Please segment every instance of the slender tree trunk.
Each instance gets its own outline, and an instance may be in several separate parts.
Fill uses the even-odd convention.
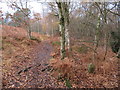
[[[53,27],[52,29],[52,38],[54,36]]]
[[[94,48],[94,53],[93,60],[97,59],[96,58],[96,54],[98,46],[99,41],[99,37],[98,33],[99,35],[100,22],[100,13],[98,16],[98,19],[96,27],[94,41],[95,39]]]
[[[70,44],[70,39],[69,30],[66,25],[65,33],[66,39],[66,43],[69,53],[71,51]]]
[[[99,42],[99,35],[100,23],[100,13],[98,16],[98,20],[96,29],[95,34],[95,50],[97,50]]]
[[[54,30],[52,25],[52,38],[54,35]]]
[[[53,20],[52,18],[52,38],[54,35],[54,29],[53,26],[54,28]]]
[[[108,38],[107,29],[105,32],[105,36],[104,43],[105,47],[104,45],[105,52],[103,60],[105,60],[107,55],[108,47]],[[105,27],[107,24],[106,17],[105,19],[105,25],[104,23]]]
[[[120,2],[119,0],[117,8],[118,14],[120,14]],[[117,27],[119,31],[120,27],[120,16],[118,16],[118,27]],[[120,46],[117,54],[117,57],[120,58]]]
[[[107,53],[108,49],[108,33],[107,35],[108,31],[107,33],[108,30],[106,28],[105,35],[105,41],[104,39],[105,43],[104,41],[105,47],[104,45],[105,50],[104,59],[103,60],[107,59],[106,58]],[[104,24],[106,27],[107,23],[107,18],[106,15],[107,17],[106,5],[104,2]]]
[[[66,40],[66,44],[69,52],[71,50],[70,45],[70,41],[69,28],[68,30],[70,20],[69,19],[69,6],[70,2],[65,2],[63,8],[64,6],[64,12],[65,24],[65,32]],[[68,3],[69,3],[69,4],[68,5]]]
[[[2,64],[3,66],[2,61],[2,55],[3,55],[1,51],[0,54],[0,89],[2,89]],[[3,47],[2,44],[2,32],[0,32],[0,37],[1,43],[0,41],[0,46]],[[0,30],[3,31],[2,28],[3,22],[2,24],[1,22],[2,25],[0,26]]]
[[[105,43],[104,41],[105,46],[104,47],[105,51],[104,58],[103,60],[107,59],[106,58],[108,47],[107,48],[108,39],[107,41],[108,36],[107,38],[107,33],[105,31],[105,41],[104,39]]]
[[[27,25],[28,35],[29,39],[32,39],[31,33],[31,29],[29,20],[29,16],[27,15],[26,14],[28,21],[27,20]],[[28,4],[27,0],[26,1],[26,10],[27,8],[27,4]]]
[[[31,29],[29,25],[28,28],[28,35],[29,39],[32,39],[31,33]]]
[[[31,30],[30,24],[29,20],[25,23],[27,23],[27,30],[28,38],[31,39],[32,39]]]

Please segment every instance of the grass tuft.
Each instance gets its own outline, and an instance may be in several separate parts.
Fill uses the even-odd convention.
[[[60,45],[60,42],[59,41],[55,41],[51,43],[54,45]]]
[[[69,79],[65,79],[65,83],[68,88],[72,88],[72,86]]]

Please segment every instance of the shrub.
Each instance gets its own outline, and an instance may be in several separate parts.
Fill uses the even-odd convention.
[[[93,73],[95,70],[95,65],[91,63],[89,64],[88,65],[88,71],[89,73]]]
[[[74,77],[74,72],[73,74],[74,69],[73,71],[74,66],[73,68],[74,64],[71,60],[70,60],[67,58],[64,59],[66,60],[55,59],[51,59],[51,63],[50,61],[52,68],[53,66],[54,71],[53,69],[52,75],[56,78],[61,81],[65,80],[67,78],[68,79],[69,78],[70,79]]]
[[[111,32],[111,38],[110,43],[112,50],[114,53],[118,53],[120,46],[120,32]]]

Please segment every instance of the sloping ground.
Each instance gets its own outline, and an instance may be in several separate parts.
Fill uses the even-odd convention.
[[[8,69],[8,66],[5,68],[2,69],[7,71],[4,73],[3,78],[3,83],[4,87],[11,88],[38,88],[53,87],[57,87],[57,84],[55,82],[56,80],[52,77],[50,75],[48,71],[47,73],[46,69],[44,72],[43,70],[48,66],[46,66],[48,63],[48,61],[50,57],[50,53],[52,49],[52,48],[49,43],[45,42],[33,47],[35,49],[31,49],[29,52],[29,53],[24,54],[20,55],[15,55],[14,59],[13,59],[8,63],[12,63],[13,64],[9,64],[9,70],[7,70],[5,69]],[[4,64],[4,61],[3,62]]]
[[[1,28],[2,26],[2,30],[0,30],[0,32],[1,32],[3,37],[6,36],[7,37],[9,37],[18,38],[16,37],[20,38],[27,37],[27,30],[26,30],[22,28],[15,27],[4,25],[0,25]],[[43,35],[37,34],[39,33],[32,32],[32,36],[34,36],[34,37],[42,39],[43,37]],[[46,38],[47,38],[48,37],[46,37]],[[44,36],[44,37],[45,37],[45,36]]]
[[[2,36],[6,36],[15,37],[26,37],[27,35],[27,33],[24,29],[10,26],[4,25],[0,26],[2,27]]]
[[[11,80],[13,76],[9,76],[11,75],[15,75],[12,73],[17,69],[15,68],[19,69],[20,67],[24,67],[24,65],[26,62],[30,62],[32,60],[30,60],[28,55],[27,55],[32,49],[34,45],[38,45],[39,43],[35,41],[31,40],[28,39],[26,35],[27,33],[24,29],[20,28],[12,27],[8,26],[4,26],[3,24],[2,29],[3,30],[0,30],[2,34],[2,44],[1,48],[2,52],[2,56],[3,72],[3,88],[4,86],[9,87],[9,85],[8,84],[13,82],[10,82],[10,78]],[[18,58],[20,59],[17,59]]]
[[[71,86],[75,88],[113,88],[118,87],[119,83],[119,68],[118,70],[119,63],[119,59],[115,57],[117,56],[110,50],[112,49],[108,48],[108,52],[106,58],[106,60],[103,60],[105,51],[103,47],[102,46],[98,47],[97,51],[98,55],[96,55],[96,57],[94,61],[93,60],[93,54],[94,56],[92,49],[90,49],[93,47],[92,44],[87,43],[83,42],[84,43],[77,44],[77,42],[75,42],[72,46],[72,52],[69,54],[66,55],[70,57],[69,58],[65,58],[65,60],[63,61],[60,60],[60,55],[59,51],[60,47],[59,45],[54,45],[55,49],[56,48],[52,55],[53,57],[50,62],[51,65],[54,69],[52,73],[52,75],[58,79],[58,81],[65,84],[69,87]],[[88,64],[89,64],[91,63],[95,64],[95,72],[93,73],[88,73]],[[68,82],[66,82],[66,77],[69,81],[69,84],[71,84],[71,85],[67,85]],[[90,48],[89,48],[85,46],[89,46]],[[57,40],[58,41],[53,41],[55,42],[59,41]]]
[[[2,30],[0,30],[2,33],[2,47],[1,45],[2,54],[3,74],[3,88],[31,88],[29,87],[34,88],[51,87],[55,87],[57,86],[54,78],[49,75],[49,71],[48,73],[45,68],[47,67],[48,59],[50,58],[50,54],[52,50],[52,47],[50,43],[46,41],[39,42],[34,40],[29,40],[27,37],[27,33],[24,29],[20,28],[13,27],[7,26],[2,26]],[[42,36],[36,33],[31,33],[35,36],[33,37],[42,38]]]
[[[34,40],[30,40],[27,38],[27,34],[25,30],[21,28],[12,27],[8,26],[3,26],[2,30],[1,30],[3,39],[1,40],[3,44],[0,48],[1,51],[2,49],[3,75],[3,87],[6,88],[41,88],[45,87],[62,88],[68,87],[67,84],[69,83],[73,86],[71,87],[86,88],[92,88],[90,87],[98,88],[102,87],[103,88],[111,88],[118,87],[118,60],[115,56],[115,55],[109,48],[108,51],[107,57],[105,61],[103,61],[104,52],[103,47],[99,47],[97,51],[98,53],[94,63],[96,67],[95,71],[96,72],[92,74],[88,73],[87,68],[88,64],[92,62],[93,57],[93,53],[91,49],[85,49],[87,48],[81,44],[85,44],[86,46],[93,47],[89,44],[84,43],[78,44],[74,44],[72,45],[73,51],[69,55],[70,57],[65,59],[65,61],[61,61],[59,56],[61,56],[59,52],[60,48],[59,37],[57,38],[48,39],[49,41],[38,42]],[[36,33],[33,33],[34,37],[36,37],[40,39],[44,37],[43,36]],[[54,48],[54,52],[52,46],[49,42],[50,41],[54,41],[54,44],[53,42],[51,43],[55,46]],[[51,60],[50,57],[51,59],[50,53],[53,51],[53,55],[52,53],[53,58]],[[70,81],[65,81],[66,77]],[[50,60],[50,66],[49,64],[48,60],[49,58]],[[51,77],[51,73],[52,75],[54,77]],[[46,37],[43,38],[46,39]]]

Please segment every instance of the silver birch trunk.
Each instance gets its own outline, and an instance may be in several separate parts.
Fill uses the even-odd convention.
[[[95,41],[94,44],[94,51],[93,60],[97,59],[95,58],[96,56],[96,54],[98,46],[99,37],[98,37],[100,25],[100,14],[98,14],[98,19],[96,27],[94,40]]]
[[[63,60],[65,57],[65,31],[64,18],[63,10],[64,6],[63,8],[63,3],[61,2],[57,2],[59,13],[59,30],[61,33],[61,48],[60,52],[61,56],[61,60]]]
[[[69,31],[67,27],[66,26],[65,33],[66,39],[66,43],[68,50],[69,52],[70,50],[70,40]]]
[[[64,12],[65,24],[65,33],[66,45],[68,49],[68,51],[72,50],[70,48],[70,41],[69,28],[68,30],[69,24],[69,5],[70,3],[69,2],[65,2],[64,5]]]

